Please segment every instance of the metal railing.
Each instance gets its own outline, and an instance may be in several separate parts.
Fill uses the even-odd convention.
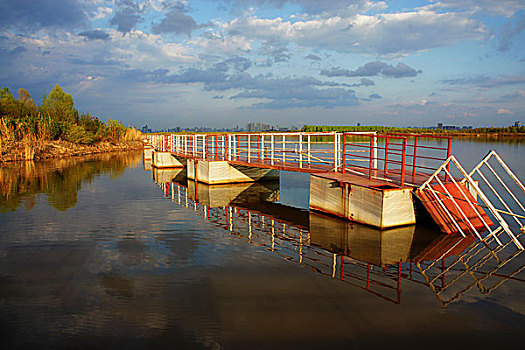
[[[451,153],[451,137],[409,134],[393,134],[379,135],[375,132],[354,132],[350,133],[330,132],[290,132],[288,133],[245,133],[148,135],[150,141],[157,150],[171,152],[182,157],[192,157],[209,160],[225,160],[233,163],[280,169],[310,172],[336,172],[349,173],[399,184],[416,186],[424,182]],[[436,143],[445,142],[445,147]]]
[[[272,168],[312,172],[341,171],[343,155],[342,148],[342,134],[337,132],[291,132],[289,133],[265,133],[189,134],[151,135],[150,141],[157,151],[168,151],[183,157],[193,157],[208,160],[223,160],[235,163]],[[375,135],[375,132],[364,132],[357,135]]]
[[[508,176],[517,184],[518,190],[525,194],[525,188],[504,162],[495,152],[492,151],[468,174],[454,156],[450,156],[428,179],[417,191],[418,195],[443,231],[450,233],[457,232],[465,237],[469,234],[474,234],[479,240],[486,241],[492,236],[499,245],[503,244],[499,237],[499,232],[505,232],[519,249],[525,249],[507,221],[509,217],[516,221],[518,233],[525,230],[523,223],[525,219],[525,209],[523,205],[517,198],[515,191],[510,190],[509,185],[501,179],[504,174]],[[480,171],[484,166],[489,169],[494,178],[498,180],[499,184],[515,202],[513,207],[505,200],[503,195],[495,189],[495,185]],[[489,163],[489,159],[496,159],[503,170],[503,174],[499,174]],[[492,193],[488,196],[482,188],[490,189]],[[459,174],[464,177],[460,181],[453,175]],[[479,176],[481,180],[475,180],[472,176]]]
[[[391,133],[384,135],[361,135],[354,133],[343,133],[343,146],[342,173],[348,172],[374,179],[396,183],[402,186],[407,185],[416,186],[424,182],[451,154],[451,137],[411,134]],[[446,147],[441,147],[428,141],[446,142]]]

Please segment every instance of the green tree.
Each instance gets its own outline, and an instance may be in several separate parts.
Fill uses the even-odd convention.
[[[50,93],[47,98],[43,100],[42,107],[44,113],[48,113],[52,116],[57,118],[68,126],[75,122],[75,116],[74,101],[71,95],[64,92],[62,88],[57,84]]]
[[[5,88],[0,88],[0,116],[7,116],[11,118],[19,118],[21,114],[20,111],[20,105],[18,101],[14,97],[8,88],[4,87]]]
[[[1,88],[0,86],[0,99],[6,98],[10,95],[11,97],[12,95],[8,87],[5,87]]]
[[[34,102],[29,93],[26,89],[22,88],[20,88],[18,92],[18,97],[20,112],[20,116],[23,117],[28,116],[32,116],[32,117],[36,116],[37,110],[37,108]]]

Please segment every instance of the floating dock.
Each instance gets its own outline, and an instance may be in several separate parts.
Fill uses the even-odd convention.
[[[408,186],[402,186],[394,184],[387,184],[383,181],[371,180],[356,175],[336,173],[312,174],[310,180],[310,209],[316,210],[341,217],[349,220],[383,229],[415,224],[416,220],[412,196],[412,188]]]
[[[391,228],[415,224],[417,219],[414,201],[420,202],[443,232],[449,234],[458,233],[464,237],[472,234],[482,241],[494,237],[499,244],[504,244],[497,235],[503,231],[522,250],[523,246],[518,237],[525,229],[525,207],[524,203],[525,188],[522,184],[497,154],[491,153],[470,173],[464,170],[451,153],[452,142],[450,137],[429,135],[389,133],[381,136],[374,132],[347,133],[329,132],[317,132],[311,133],[290,133],[228,134],[193,134],[147,135],[144,141],[153,147],[152,166],[156,168],[187,168],[187,178],[210,185],[278,180],[280,170],[310,173],[310,209],[319,211],[382,229]],[[506,191],[497,190],[481,172],[482,165],[489,169]],[[496,159],[511,180],[504,180],[489,163],[489,159]],[[517,189],[510,189],[508,182],[514,183]],[[487,197],[483,191],[493,191]],[[145,149],[145,160],[150,152]]]

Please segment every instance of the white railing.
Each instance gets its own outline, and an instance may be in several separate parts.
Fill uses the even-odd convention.
[[[494,151],[490,151],[488,155],[468,174],[454,156],[450,156],[428,179],[417,191],[429,210],[436,216],[441,216],[436,221],[445,232],[458,232],[464,237],[470,233],[484,241],[492,237],[499,245],[503,245],[499,234],[504,231],[518,248],[524,250],[523,245],[518,238],[520,232],[525,231],[525,209],[518,197],[525,198],[525,187],[498,155]],[[504,171],[497,172],[489,163],[494,158]],[[502,179],[506,176],[515,183],[517,188],[511,190],[508,183]],[[480,171],[484,168],[488,168],[491,172],[492,180]],[[508,218],[515,221],[516,225],[509,225]],[[460,181],[457,176],[463,177]],[[495,185],[499,185],[497,190]]]
[[[334,132],[291,132],[287,133],[240,133],[218,134],[188,134],[150,135],[150,141],[157,151],[168,151],[181,156],[200,158],[210,160],[226,160],[234,163],[249,164],[281,168],[296,168],[314,171],[341,171],[343,162],[342,133]],[[358,134],[375,135],[375,132],[363,132]]]

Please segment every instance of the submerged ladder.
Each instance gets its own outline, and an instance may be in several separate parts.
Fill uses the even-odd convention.
[[[525,269],[525,264],[520,264],[516,259],[524,251],[514,246],[512,239],[502,245],[498,245],[493,238],[482,241],[473,242],[473,237],[463,237],[456,235],[448,235],[444,240],[444,247],[439,253],[433,256],[433,260],[427,260],[424,256],[416,259],[416,265],[426,282],[444,307],[458,299],[476,286],[481,294],[488,294],[499,287],[506,281],[511,279]],[[504,231],[500,231],[499,235],[503,235]],[[515,236],[520,237],[521,232]],[[466,243],[468,247],[464,248]]]
[[[465,237],[472,234],[482,241],[486,241],[492,237],[498,245],[503,245],[501,232],[505,232],[507,236],[521,251],[525,248],[518,238],[520,233],[525,232],[525,207],[522,202],[525,197],[525,187],[507,165],[495,151],[491,150],[473,169],[469,174],[452,154],[416,191],[416,194],[431,216],[443,232],[449,234],[458,233]],[[493,166],[488,162],[492,160]]]

